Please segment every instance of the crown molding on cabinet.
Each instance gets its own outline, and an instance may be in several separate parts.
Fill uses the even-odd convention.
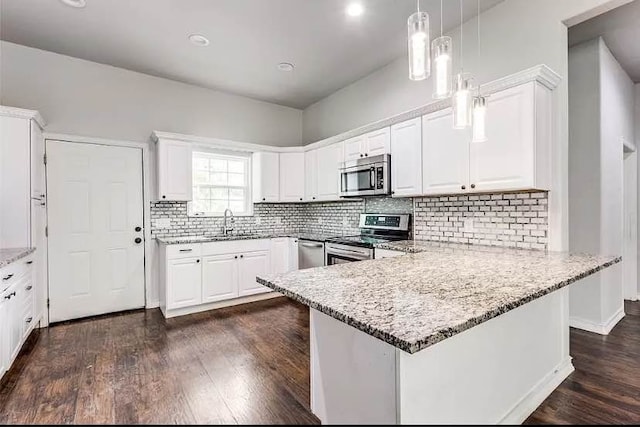
[[[0,115],[5,116],[21,118],[30,119],[34,120],[43,130],[46,124],[44,119],[38,111],[6,106],[0,106]]]
[[[151,138],[155,143],[159,139],[166,139],[190,142],[210,147],[223,148],[229,150],[247,151],[251,152],[260,151],[283,152],[304,152],[336,143],[367,133],[371,132],[447,108],[451,106],[451,98],[439,100],[385,119],[380,120],[307,145],[294,147],[279,147],[212,138],[157,131],[152,132]],[[482,94],[487,95],[526,83],[534,81],[539,83],[547,89],[554,90],[563,78],[545,64],[541,64],[482,85]]]

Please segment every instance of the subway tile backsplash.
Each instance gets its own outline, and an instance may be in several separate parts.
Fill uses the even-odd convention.
[[[548,198],[546,192],[532,193],[515,193],[414,198],[391,198],[379,197],[348,201],[301,204],[255,204],[253,216],[235,216],[235,231],[242,233],[284,234],[291,233],[310,233],[336,236],[357,234],[360,213],[413,213],[413,235],[415,239],[546,250],[548,237]],[[186,202],[152,202],[151,207],[151,224],[153,237],[167,237],[213,235],[222,234],[223,221],[222,217],[188,217]]]

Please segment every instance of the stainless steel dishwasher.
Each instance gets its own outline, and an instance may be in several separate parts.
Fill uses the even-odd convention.
[[[324,266],[325,257],[324,250],[324,244],[325,243],[311,240],[299,239],[298,244],[298,251],[299,269],[303,269]]]

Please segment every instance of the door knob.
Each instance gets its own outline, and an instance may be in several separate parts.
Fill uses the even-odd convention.
[[[139,244],[143,241],[142,240],[140,237],[136,237],[138,238],[135,238],[134,242],[137,244]]]
[[[137,226],[136,228],[135,226],[135,231],[137,232],[141,232],[142,230],[143,229],[139,226]]]

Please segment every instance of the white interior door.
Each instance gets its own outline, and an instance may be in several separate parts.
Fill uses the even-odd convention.
[[[143,230],[142,161],[142,149],[53,141],[47,141],[47,190],[48,196],[50,321],[54,322],[143,307],[144,303],[144,235]]]

